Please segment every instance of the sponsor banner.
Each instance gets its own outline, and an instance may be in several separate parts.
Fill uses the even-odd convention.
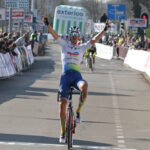
[[[6,16],[5,18],[6,15],[5,10],[6,9],[2,8],[0,10],[0,22],[2,20],[6,20]]]
[[[93,26],[93,31],[96,32],[101,32],[104,28],[105,27],[105,23],[94,23]],[[117,25],[112,23],[110,28],[109,28],[107,32],[108,32],[112,33],[117,34]]]
[[[19,20],[24,19],[25,15],[25,14],[23,9],[15,9],[17,10],[12,10],[12,19],[14,19]],[[9,11],[7,8],[6,15],[6,19],[9,20]]]
[[[31,14],[26,14],[24,18],[24,23],[32,23],[33,21],[33,15]]]
[[[92,20],[88,19],[86,23],[86,34],[91,34],[92,30]]]
[[[112,47],[105,45],[97,43],[94,45],[96,46],[97,54],[96,56],[101,58],[111,60],[113,56],[113,47]]]
[[[37,24],[38,26],[43,27],[44,25],[45,24],[41,21],[37,20]]]
[[[53,27],[58,34],[60,34],[65,35],[69,33],[69,30],[70,26],[79,26],[81,34],[82,35],[84,35],[86,32],[86,26],[87,18],[87,14],[85,9],[81,7],[68,6],[64,5],[59,5],[61,6],[57,6],[55,10],[54,20],[53,23]]]
[[[134,19],[128,19],[128,27],[146,27],[147,25],[147,20],[145,19],[138,19],[132,18]]]
[[[20,10],[22,9],[18,10],[12,10],[12,18],[15,19],[24,19],[24,10]]]
[[[31,49],[31,45],[28,45],[26,48],[26,50],[30,59],[29,62],[30,60],[30,64],[33,64],[34,62],[34,57]]]
[[[34,44],[33,53],[37,55],[38,54],[38,50],[39,44],[38,42],[34,42]]]
[[[73,18],[78,19],[80,20],[85,19],[86,15],[85,9],[81,7],[78,7],[70,6],[61,5],[56,8],[56,12],[55,12],[58,17],[66,19],[66,18],[69,19],[75,19]]]
[[[93,31],[96,32],[100,32],[104,29],[105,25],[105,23],[94,23],[93,26]]]

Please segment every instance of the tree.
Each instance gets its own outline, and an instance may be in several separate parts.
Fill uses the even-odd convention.
[[[4,7],[4,0],[0,0],[0,7]]]
[[[134,17],[136,18],[140,18],[141,12],[141,8],[139,0],[131,0],[133,3],[133,7]]]
[[[148,10],[150,13],[150,1],[148,0],[139,0],[139,2],[143,4]]]
[[[102,1],[96,0],[83,0],[82,2],[81,0],[81,5],[85,8],[87,9],[89,16],[94,22],[98,22],[100,19],[100,15],[101,17],[104,10],[104,8],[102,6]]]

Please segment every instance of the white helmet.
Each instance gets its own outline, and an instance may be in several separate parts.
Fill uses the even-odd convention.
[[[72,32],[76,32],[80,34],[80,31],[79,27],[75,26],[71,26],[69,29],[69,33],[71,34]]]

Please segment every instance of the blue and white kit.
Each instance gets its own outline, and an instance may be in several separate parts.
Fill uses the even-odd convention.
[[[91,47],[90,41],[89,41],[86,43],[74,46],[69,42],[67,42],[64,40],[60,38],[55,42],[60,45],[62,49],[61,53],[62,67],[62,74],[60,82],[60,92],[62,93],[64,92],[64,94],[61,94],[61,97],[69,98],[68,97],[67,93],[66,95],[65,93],[69,92],[70,88],[70,86],[73,86],[78,89],[78,86],[80,81],[84,81],[80,73],[80,65],[83,58],[84,53],[87,49]]]

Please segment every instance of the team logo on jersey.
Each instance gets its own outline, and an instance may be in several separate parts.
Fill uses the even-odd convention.
[[[78,57],[79,53],[77,52],[71,53],[73,52],[67,52],[68,55],[73,57],[76,58]]]

